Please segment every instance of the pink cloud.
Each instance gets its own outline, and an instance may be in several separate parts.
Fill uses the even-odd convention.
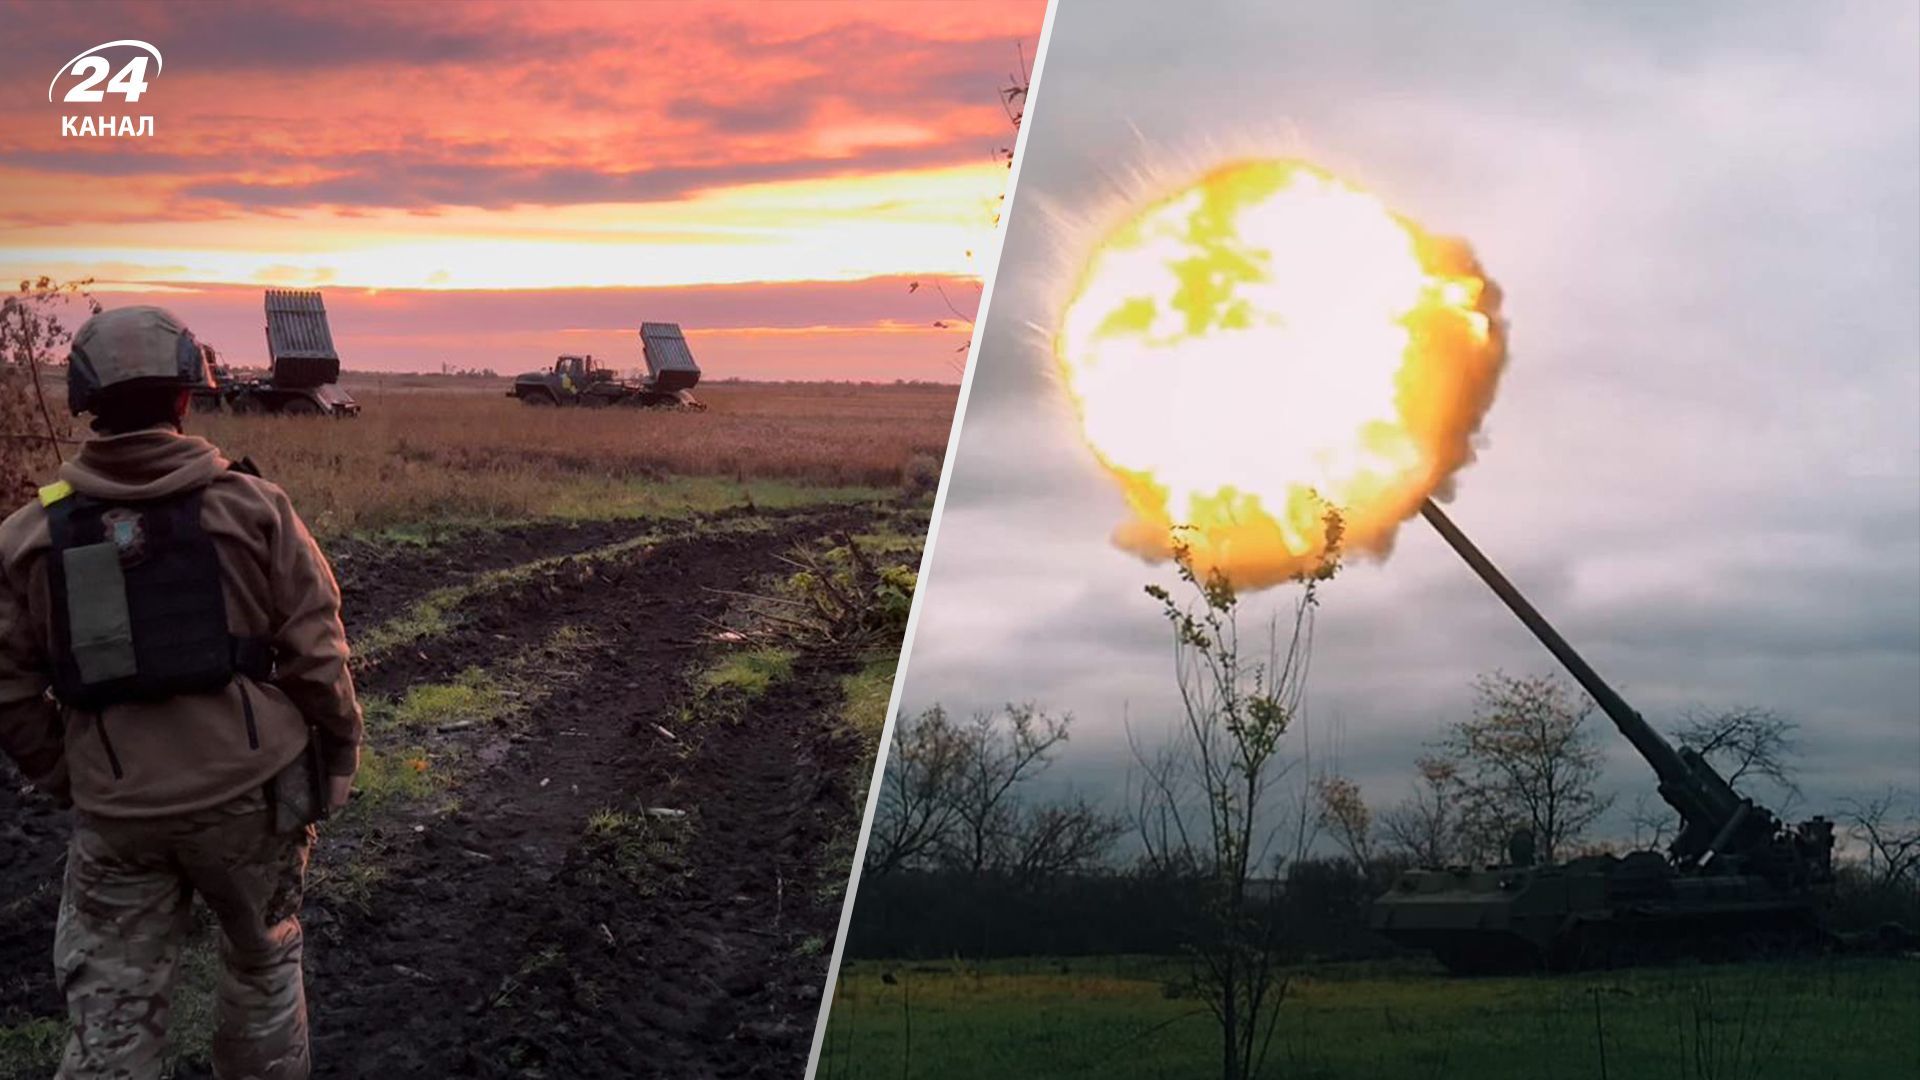
[[[740,182],[980,160],[1009,135],[994,96],[1038,32],[1044,0],[995,3],[640,5],[254,5],[191,3],[118,7],[34,5],[13,9],[0,55],[0,94],[14,104],[0,120],[0,152],[14,168],[59,175],[118,175],[167,180],[161,192],[144,192],[152,216],[189,217],[265,207],[498,206],[680,197],[690,191]],[[168,59],[142,103],[124,110],[111,100],[98,111],[138,111],[158,118],[155,139],[76,141],[60,138],[58,115],[86,107],[43,104],[46,80],[61,61],[100,38],[107,28],[159,44]]]

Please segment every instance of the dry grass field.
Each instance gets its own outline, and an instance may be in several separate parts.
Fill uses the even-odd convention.
[[[645,516],[742,504],[775,505],[832,498],[837,491],[858,499],[887,488],[930,489],[937,478],[955,401],[955,388],[935,385],[892,385],[719,383],[699,390],[709,410],[699,413],[625,409],[536,409],[521,405],[477,380],[448,380],[437,388],[430,377],[392,377],[393,386],[366,376],[348,383],[365,410],[351,421],[193,414],[186,429],[211,438],[231,456],[248,456],[289,493],[319,535],[336,536],[435,522],[471,523],[544,517],[591,518]]]

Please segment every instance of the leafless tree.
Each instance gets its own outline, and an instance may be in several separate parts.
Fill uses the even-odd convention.
[[[1473,717],[1452,724],[1441,744],[1457,768],[1456,784],[1470,844],[1477,855],[1496,855],[1510,832],[1523,827],[1531,832],[1538,856],[1549,862],[1578,842],[1590,826],[1610,808],[1613,798],[1597,791],[1602,758],[1587,723],[1595,705],[1556,676],[1512,677],[1496,672],[1476,680],[1477,705]]]
[[[1134,816],[1147,870],[1168,880],[1187,883],[1195,906],[1185,928],[1196,988],[1219,1026],[1222,1078],[1244,1080],[1263,1071],[1288,987],[1279,963],[1279,908],[1257,878],[1279,860],[1272,801],[1275,787],[1296,764],[1285,753],[1284,739],[1300,714],[1308,669],[1318,582],[1332,576],[1337,566],[1333,557],[1300,579],[1303,588],[1287,624],[1276,619],[1268,625],[1264,649],[1245,650],[1239,628],[1239,596],[1225,575],[1196,573],[1189,550],[1176,542],[1175,553],[1182,581],[1196,592],[1196,600],[1185,603],[1160,586],[1147,587],[1174,629],[1175,675],[1182,707],[1169,740],[1151,751],[1135,738]],[[1339,519],[1329,516],[1330,550],[1338,551]]]
[[[1126,822],[1077,797],[1022,807],[1009,830],[999,862],[1003,872],[1017,884],[1030,886],[1071,874],[1084,872],[1103,863],[1126,828]]]
[[[1047,714],[1031,704],[1010,705],[998,712],[976,712],[968,723],[955,727],[960,753],[950,796],[954,818],[943,843],[946,864],[977,877],[995,868],[1020,826],[1021,804],[1015,789],[1050,766],[1052,752],[1067,741],[1071,716]]]
[[[1024,120],[1031,80],[1031,74],[1023,43],[1016,42],[1017,68],[1008,74],[1006,84],[998,90],[998,100],[1015,137]],[[976,295],[972,305],[973,311],[964,310],[952,298],[938,278],[931,280],[933,290],[951,317],[936,319],[932,324],[935,328],[964,330],[969,339],[955,348],[956,353],[965,354],[968,350],[982,287],[977,281],[973,287]],[[993,158],[1012,170],[1015,138],[1009,138],[1006,144],[995,148]],[[991,216],[992,223],[997,226],[1001,219],[1007,195],[1004,191],[996,197],[996,207]],[[964,366],[962,361],[952,360],[948,365],[957,375]],[[923,283],[916,279],[908,284],[908,293],[916,293]],[[965,253],[970,260],[974,253],[970,250]]]
[[[1457,768],[1453,762],[1443,757],[1428,755],[1417,760],[1418,779],[1410,796],[1380,814],[1379,824],[1382,836],[1390,846],[1417,866],[1442,867],[1459,862],[1461,855],[1461,819],[1456,807]]]
[[[61,447],[72,439],[70,423],[47,404],[43,370],[59,360],[74,331],[65,318],[76,303],[90,316],[102,309],[88,290],[93,281],[59,282],[45,276],[19,282],[17,290],[0,300],[0,500],[8,503],[32,493],[35,477],[64,456]]]
[[[899,717],[868,842],[865,874],[876,877],[925,863],[941,844],[955,816],[951,790],[959,771],[962,747],[957,732],[944,709],[936,705],[913,717]]]
[[[1890,788],[1879,796],[1868,800],[1850,800],[1843,804],[1842,819],[1847,822],[1850,835],[1865,847],[1868,878],[1875,889],[1920,886],[1920,821],[1913,816],[1910,797]]]
[[[978,878],[992,876],[1028,885],[1065,874],[1083,871],[1103,862],[1125,825],[1077,795],[1050,801],[1033,801],[1023,790],[1052,764],[1052,754],[1067,740],[1071,717],[1049,714],[1028,703],[976,714],[958,723],[939,705],[898,723],[869,840],[866,873],[876,877],[900,870],[946,870]]]
[[[1693,710],[1685,713],[1673,732],[1677,741],[1691,747],[1718,767],[1728,781],[1738,787],[1756,781],[1770,782],[1789,798],[1799,796],[1792,758],[1798,750],[1797,722],[1774,711],[1756,706],[1738,706],[1716,712]]]
[[[1666,844],[1673,833],[1678,822],[1677,816],[1670,806],[1643,790],[1636,793],[1629,815],[1629,823],[1632,829],[1631,845],[1635,850],[1647,850],[1659,848]]]

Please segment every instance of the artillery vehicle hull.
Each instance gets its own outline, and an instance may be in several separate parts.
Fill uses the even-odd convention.
[[[506,394],[527,405],[543,407],[572,406],[595,408],[614,406],[645,408],[670,408],[703,411],[706,406],[684,390],[672,393],[621,383],[600,383],[581,388],[572,388],[546,377],[544,372],[519,375]]]
[[[336,383],[310,387],[284,387],[266,381],[239,384],[227,405],[233,412],[243,414],[269,414],[291,416],[331,416],[345,418],[359,415],[361,408],[355,399]]]
[[[1451,971],[1467,974],[1616,967],[1665,962],[1684,957],[1714,960],[1817,949],[1832,944],[1820,924],[1817,898],[1807,890],[1783,890],[1762,876],[1743,874],[1678,874],[1661,854],[1643,851],[1623,857],[1591,856],[1552,866],[1408,871],[1371,906],[1370,928],[1400,944],[1430,951]]]
[[[1833,824],[1821,816],[1790,826],[1736,791],[1698,751],[1674,747],[1626,703],[1431,501],[1422,506],[1422,515],[1573,676],[1657,775],[1659,793],[1678,815],[1680,830],[1665,854],[1652,851],[1582,857],[1559,865],[1411,869],[1370,906],[1370,928],[1400,944],[1427,949],[1452,970],[1465,973],[1629,965],[1688,955],[1721,960],[1833,944],[1836,939],[1820,925],[1833,881]],[[1530,863],[1531,839],[1515,846]]]
[[[201,348],[213,378],[212,384],[193,388],[191,410],[202,413],[271,414],[298,416],[330,415],[338,417],[358,416],[361,406],[347,391],[336,383],[290,386],[278,384],[274,379],[238,378],[227,365],[220,363],[214,350],[203,344]]]

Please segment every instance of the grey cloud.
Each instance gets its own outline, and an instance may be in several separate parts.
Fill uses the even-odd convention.
[[[1139,586],[1172,577],[1107,545],[1123,506],[1079,443],[1052,375],[1045,335],[1086,209],[1127,190],[1134,167],[1166,167],[1251,129],[1360,181],[1434,228],[1468,237],[1507,292],[1516,350],[1475,463],[1460,474],[1454,517],[1640,710],[1664,725],[1692,706],[1770,705],[1802,721],[1807,798],[1815,809],[1887,783],[1920,783],[1920,55],[1915,11],[1896,3],[1817,13],[1795,5],[1525,5],[1247,5],[1062,5],[1040,91],[903,697],[908,708],[1033,699],[1081,718],[1055,782],[1116,795],[1126,773],[1125,717],[1143,731],[1174,708],[1166,631]],[[1404,796],[1411,762],[1446,721],[1466,715],[1475,673],[1551,671],[1552,659],[1422,523],[1412,522],[1385,564],[1355,563],[1325,590],[1310,693],[1313,720],[1377,803]],[[1651,789],[1643,765],[1613,739],[1609,779],[1627,793]],[[1279,591],[1248,601],[1256,613],[1288,602]]]

